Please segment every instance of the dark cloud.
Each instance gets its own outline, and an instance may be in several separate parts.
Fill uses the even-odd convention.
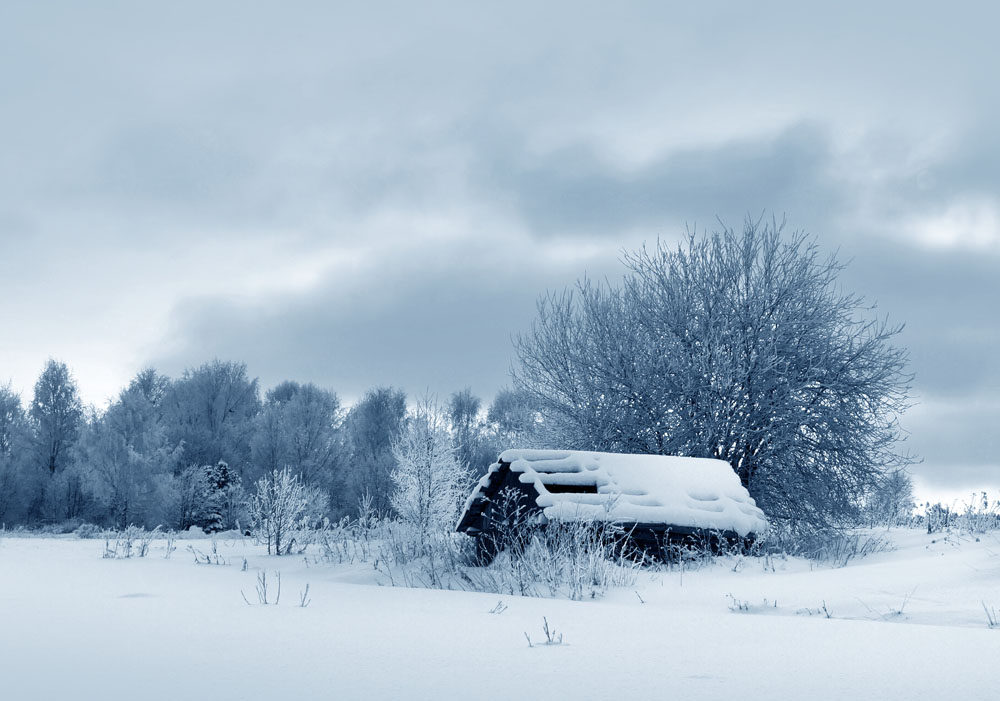
[[[570,285],[578,273],[571,266],[522,260],[499,251],[493,262],[444,248],[408,252],[406,257],[389,256],[377,265],[377,275],[353,275],[331,280],[306,294],[280,297],[258,305],[222,298],[195,298],[177,308],[168,338],[170,351],[154,359],[156,365],[173,374],[214,356],[244,360],[266,386],[288,379],[315,380],[351,400],[377,384],[392,384],[417,395],[427,390],[444,396],[467,385],[487,398],[509,382],[513,335],[530,328],[538,293],[547,286]]]
[[[841,258],[850,262],[842,277],[845,288],[859,292],[878,305],[878,312],[906,326],[898,340],[909,349],[917,387],[923,392],[940,397],[972,396],[983,393],[1000,393],[1000,370],[996,350],[1000,345],[1000,311],[996,308],[1000,295],[1000,255],[957,249],[933,249],[907,246],[876,236],[850,239],[840,248]],[[824,240],[828,245],[837,240],[829,237]]]
[[[1000,433],[996,428],[1000,423],[1000,404],[994,395],[980,400],[963,396],[957,401],[929,399],[913,408],[903,423],[909,432],[907,445],[925,461],[912,470],[926,481],[942,486],[949,484],[974,485],[977,480],[982,484],[1000,488]]]
[[[763,210],[794,206],[794,214],[809,214],[809,219],[822,221],[844,206],[842,187],[831,174],[832,159],[829,140],[823,128],[812,124],[797,124],[771,136],[738,139],[715,146],[677,149],[660,155],[638,167],[626,168],[599,154],[594,144],[579,144],[534,157],[522,150],[508,148],[497,152],[475,169],[484,190],[511,203],[530,230],[537,234],[608,236],[637,227],[656,228],[679,219],[714,225],[716,216],[730,222]]]

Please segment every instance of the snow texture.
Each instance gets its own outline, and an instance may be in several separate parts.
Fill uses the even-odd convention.
[[[628,455],[596,452],[516,449],[505,451],[482,479],[466,505],[466,510],[487,488],[494,473],[500,470],[500,462],[507,463],[522,483],[533,485],[538,493],[536,502],[548,520],[598,520],[611,522],[662,523],[676,526],[731,531],[743,536],[761,532],[767,527],[767,520],[727,462],[711,459],[649,455]],[[554,485],[595,487],[598,493],[559,492],[554,494],[546,487]]]
[[[0,697],[5,701],[234,700],[425,699],[704,699],[708,700],[841,699],[995,699],[1000,681],[1000,629],[989,629],[983,606],[1000,609],[1000,544],[995,533],[976,538],[893,530],[894,551],[878,553],[836,568],[795,558],[724,558],[663,571],[642,572],[634,587],[610,591],[606,598],[583,602],[394,587],[367,562],[317,563],[311,558],[266,556],[264,547],[240,538],[218,539],[217,548],[229,565],[195,565],[185,547],[212,552],[210,540],[184,540],[167,560],[164,541],[155,541],[146,559],[102,560],[104,541],[0,537]],[[283,592],[279,606],[246,605],[241,590],[253,600],[257,573],[281,571]],[[543,615],[565,637],[563,645],[528,647],[523,634],[540,639]],[[299,608],[298,594],[310,583],[311,606]],[[508,608],[501,615],[490,613],[500,599]]]

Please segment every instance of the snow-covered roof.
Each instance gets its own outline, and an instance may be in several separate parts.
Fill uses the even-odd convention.
[[[533,486],[537,494],[536,503],[548,520],[594,520],[625,523],[651,523],[710,530],[731,531],[743,536],[763,531],[767,525],[766,519],[729,464],[721,460],[651,455],[629,455],[597,452],[517,449],[504,451],[480,481],[466,505],[460,527],[466,524],[474,505],[486,502],[500,485],[501,471],[508,466],[522,484]]]

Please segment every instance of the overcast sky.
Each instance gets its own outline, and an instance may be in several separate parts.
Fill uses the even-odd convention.
[[[820,10],[805,3],[475,3],[5,2],[0,12],[0,375],[27,397],[47,356],[68,362],[87,401],[102,404],[147,364],[173,375],[214,357],[245,361],[265,387],[287,377],[331,387],[349,401],[378,383],[443,394],[467,386],[487,398],[508,381],[512,334],[529,327],[539,293],[570,284],[582,274],[620,276],[620,251],[722,220],[737,227],[747,212],[773,211],[851,261],[843,284],[877,301],[881,312],[908,325],[901,340],[911,351],[918,405],[902,421],[925,462],[912,469],[921,489],[961,493],[975,486],[1000,488],[1000,86],[996,4],[832,3]]]

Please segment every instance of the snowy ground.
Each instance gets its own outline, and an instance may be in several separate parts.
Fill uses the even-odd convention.
[[[0,698],[16,701],[32,699],[329,699],[333,698],[460,699],[849,698],[860,699],[934,698],[985,699],[1000,696],[1000,629],[989,629],[982,602],[1000,610],[1000,536],[973,538],[895,531],[895,551],[875,554],[838,570],[795,559],[766,561],[726,558],[699,569],[642,574],[634,589],[618,590],[601,600],[580,602],[381,586],[372,565],[320,565],[300,557],[270,558],[248,540],[221,540],[217,548],[230,565],[196,565],[186,545],[210,552],[209,541],[180,541],[169,560],[159,540],[145,559],[102,560],[103,541],[71,538],[3,538],[0,542]],[[261,568],[282,573],[282,596],[278,606],[256,606],[255,579]],[[540,645],[543,615],[563,637],[562,645]],[[308,582],[312,603],[299,608],[299,595]],[[490,613],[500,599],[508,607],[501,613]]]

